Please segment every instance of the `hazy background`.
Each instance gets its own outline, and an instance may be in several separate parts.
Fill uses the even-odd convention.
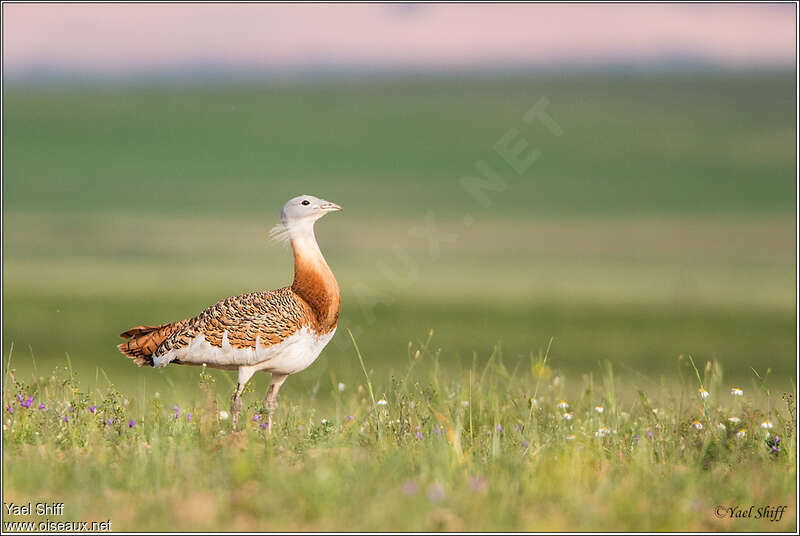
[[[290,283],[291,253],[266,239],[286,199],[305,192],[337,202],[346,209],[319,222],[316,234],[343,290],[340,331],[316,365],[287,383],[284,393],[359,381],[360,373],[345,328],[354,330],[369,364],[379,372],[405,370],[407,341],[424,339],[432,328],[444,367],[486,360],[498,343],[510,369],[552,343],[551,364],[574,375],[593,372],[607,358],[634,383],[675,379],[686,372],[678,355],[720,360],[732,381],[747,382],[753,366],[787,387],[795,372],[795,95],[795,14],[793,5],[417,5],[306,5],[3,4],[3,356],[21,371],[46,373],[66,355],[90,385],[102,369],[123,388],[190,389],[196,385],[196,369],[138,370],[116,352],[117,334],[132,326],[182,319],[229,295]],[[517,143],[522,163],[501,155]]]

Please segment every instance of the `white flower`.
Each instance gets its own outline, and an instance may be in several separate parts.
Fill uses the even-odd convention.
[[[741,422],[740,418],[733,416],[735,417],[730,417],[729,416],[728,421],[734,424],[739,424],[737,423]]]
[[[764,429],[771,429],[774,427],[773,426],[772,422],[768,420],[765,420],[761,422],[760,426]]]
[[[569,407],[569,405],[566,401],[562,400],[558,403],[557,407],[560,409],[565,409]]]
[[[693,427],[699,430],[701,430],[703,427],[702,423],[699,422],[701,421],[695,420],[692,424]]]
[[[737,439],[743,439],[746,437],[746,433],[745,429],[740,429],[736,434]]]
[[[699,396],[703,399],[707,398],[711,395],[710,394],[707,390],[702,387],[701,386],[698,390]]]
[[[157,398],[160,398],[160,392],[156,391],[154,395],[156,399]]]
[[[654,414],[658,414],[659,411],[658,408],[652,408],[653,415]]]
[[[731,390],[731,395],[736,396],[743,396],[743,391],[741,388],[737,387],[733,387]]]
[[[594,433],[595,437],[603,437],[609,434],[610,433],[610,429],[606,426],[602,426]]]
[[[205,368],[207,367],[207,364],[206,363],[202,363],[202,367]]]
[[[338,390],[341,392],[345,390],[345,384],[341,382],[339,382],[338,385]]]
[[[4,431],[7,430],[7,425],[3,424],[2,428]]]
[[[219,418],[222,420],[226,420],[229,418],[229,414],[227,411],[223,410],[222,410],[220,411],[219,412]]]
[[[571,441],[575,439],[575,434],[570,434],[566,436],[566,440],[569,441]]]
[[[724,423],[718,423],[717,427],[721,430],[725,430],[727,429]]]
[[[385,406],[389,404],[388,403],[384,398],[382,398],[377,401],[377,405],[381,406]]]
[[[568,413],[564,413],[563,416],[568,421],[573,419],[574,415],[574,413],[572,412],[566,412]]]
[[[604,407],[599,405],[594,407],[594,411],[599,414],[602,414],[604,411]]]
[[[326,418],[322,418],[320,422],[324,425],[328,423],[328,420]]]

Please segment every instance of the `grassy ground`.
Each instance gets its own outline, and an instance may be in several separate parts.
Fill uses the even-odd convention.
[[[674,380],[623,401],[616,393],[632,387],[615,379],[610,363],[597,375],[569,387],[570,379],[548,367],[546,353],[510,369],[496,353],[487,365],[445,370],[429,342],[411,348],[403,372],[392,378],[335,384],[333,397],[310,391],[297,398],[285,397],[275,432],[270,438],[262,429],[263,407],[251,397],[244,413],[244,431],[232,430],[212,376],[192,368],[197,391],[190,397],[146,391],[134,399],[111,386],[85,393],[66,368],[33,384],[8,382],[12,413],[5,409],[5,501],[61,500],[66,503],[66,520],[112,520],[113,530],[694,530],[793,530],[797,517],[793,510],[796,470],[794,395],[745,389],[741,397],[733,395],[717,364],[710,363],[702,372],[686,366],[711,395],[702,399],[699,389]],[[732,508],[748,510],[751,504],[763,509],[760,517],[737,519]],[[3,520],[39,521],[45,518],[3,515]],[[779,520],[776,509],[781,505],[790,507]]]
[[[4,500],[64,499],[73,519],[114,516],[118,528],[369,529],[624,529],[769,530],[791,527],[797,512],[789,512],[781,523],[715,519],[711,504],[793,504],[792,428],[781,395],[796,390],[794,72],[712,75],[406,79],[266,85],[12,88],[4,93],[3,226],[3,356],[24,386],[6,385],[4,424]],[[319,223],[317,236],[343,290],[341,328],[318,362],[282,388],[281,432],[266,440],[251,419],[246,433],[231,434],[229,421],[217,420],[233,385],[232,374],[210,371],[210,395],[198,385],[198,368],[137,369],[116,353],[117,334],[134,325],[184,319],[225,296],[287,284],[291,279],[290,252],[266,240],[283,202],[299,192],[320,195],[346,208]],[[493,148],[511,128],[541,154],[519,175]],[[462,185],[483,160],[499,174],[486,204]],[[708,407],[703,409],[688,355],[698,363],[719,362]],[[376,394],[390,402],[376,414],[347,329],[352,330],[365,356]],[[523,117],[543,96],[561,134]],[[21,392],[46,402],[47,413],[21,409],[15,395]],[[730,416],[741,417],[746,439],[716,428]],[[764,418],[784,442],[775,456],[765,444]],[[47,378],[68,358],[77,383]],[[93,404],[120,417],[111,428],[85,409]],[[432,328],[436,335],[407,378],[409,362]],[[248,402],[254,405],[266,387],[267,375],[256,375]],[[573,405],[574,420],[566,422],[555,405],[563,396]],[[548,348],[548,372],[540,374],[531,365]],[[534,412],[527,405],[538,385],[543,398]],[[605,369],[608,361],[616,372],[613,393]],[[734,384],[746,390],[742,400],[727,394]],[[663,413],[650,415],[638,391]],[[464,405],[473,392],[471,430]],[[69,424],[62,421],[67,403],[75,407]],[[617,433],[594,437],[603,424]],[[173,404],[181,407],[181,419],[171,420]]]

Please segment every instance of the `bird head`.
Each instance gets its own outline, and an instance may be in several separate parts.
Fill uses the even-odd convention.
[[[313,222],[330,212],[341,211],[341,207],[331,202],[309,195],[302,195],[291,199],[285,204],[282,210],[281,217],[283,224],[289,226],[299,223]]]
[[[283,242],[295,234],[311,231],[316,220],[328,213],[343,210],[336,204],[311,195],[302,195],[291,199],[284,205],[281,214],[281,222],[271,232],[272,238]]]

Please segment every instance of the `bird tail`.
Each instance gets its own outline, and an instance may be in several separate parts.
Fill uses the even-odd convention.
[[[185,321],[179,321],[179,322],[167,323],[157,326],[139,326],[129,329],[119,335],[127,341],[116,345],[121,353],[130,358],[139,366],[153,366],[153,354],[167,337],[182,327]]]

